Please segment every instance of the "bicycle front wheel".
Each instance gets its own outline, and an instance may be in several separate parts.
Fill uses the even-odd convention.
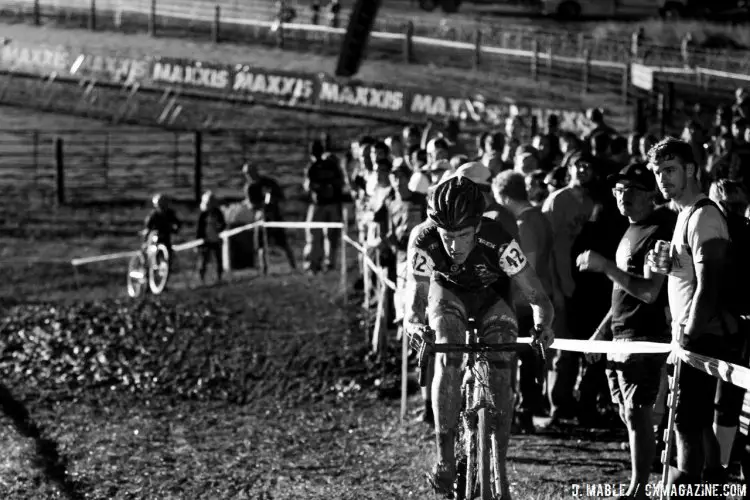
[[[477,457],[477,478],[479,483],[480,497],[483,500],[493,500],[494,498],[491,464],[491,434],[490,430],[492,425],[490,412],[488,408],[484,407],[478,410],[478,416],[477,443],[476,449]]]
[[[147,279],[146,278],[147,271],[145,259],[143,254],[139,252],[130,259],[128,268],[127,281],[127,291],[129,296],[133,298],[137,298],[143,293]]]
[[[159,244],[150,255],[149,270],[149,287],[152,294],[157,295],[162,293],[166,287],[170,272],[170,260],[169,253],[165,245]]]

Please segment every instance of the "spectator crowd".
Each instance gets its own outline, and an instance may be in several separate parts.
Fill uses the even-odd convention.
[[[469,145],[456,120],[404,128],[402,133],[385,137],[361,136],[341,158],[333,154],[327,139],[312,141],[304,185],[309,203],[307,221],[340,222],[344,203],[354,202],[358,241],[397,286],[389,298],[387,315],[393,338],[400,336],[409,234],[425,219],[429,193],[440,181],[460,175],[479,185],[486,198],[485,216],[495,220],[518,241],[555,304],[555,337],[593,340],[670,342],[670,338],[696,352],[747,365],[746,324],[737,313],[725,322],[718,290],[729,283],[711,276],[724,276],[719,266],[734,260],[714,240],[729,242],[736,256],[739,235],[748,233],[750,171],[750,94],[739,88],[734,105],[718,108],[713,124],[689,120],[678,138],[659,138],[650,134],[621,135],[607,124],[603,110],[589,109],[590,130],[582,135],[560,129],[557,115],[550,115],[543,130],[531,136],[518,119],[509,119],[504,129],[484,131]],[[589,355],[557,350],[549,364],[546,382],[540,386],[535,379],[535,358],[520,355],[516,381],[516,406],[514,432],[533,433],[540,430],[532,417],[548,417],[545,429],[611,427],[617,418],[627,426],[633,469],[629,498],[644,498],[643,487],[659,457],[666,412],[667,379],[672,365],[665,355]],[[687,388],[678,403],[673,482],[725,481],[744,392],[687,366],[681,372]],[[309,273],[324,272],[336,266],[339,230],[307,229],[302,268]],[[279,186],[247,166],[247,201],[269,220],[281,218],[277,203],[284,198]],[[530,307],[511,290],[521,336],[532,326]],[[656,240],[670,241],[669,271],[658,273],[653,250]],[[274,236],[294,267],[294,258],[282,231]],[[424,391],[423,421],[432,423],[430,394]]]

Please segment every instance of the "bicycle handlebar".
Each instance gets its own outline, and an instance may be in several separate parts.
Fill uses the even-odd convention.
[[[464,343],[450,344],[447,343],[443,344],[431,344],[431,351],[435,353],[463,352],[470,353],[499,352],[517,352],[535,348],[531,343],[515,343],[485,344],[478,343],[468,344]]]
[[[545,350],[542,345],[535,341],[528,343],[520,343],[516,342],[495,344],[469,343],[435,343],[432,330],[425,326],[421,331],[414,332],[412,339],[416,348],[419,371],[419,383],[421,387],[425,387],[429,362],[429,358],[436,353],[480,353],[503,352],[519,352],[532,350],[542,362],[539,366],[536,376],[538,384],[543,382],[547,359]]]

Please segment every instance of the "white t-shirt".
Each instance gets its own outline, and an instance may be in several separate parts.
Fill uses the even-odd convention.
[[[697,283],[694,264],[703,262],[703,244],[707,241],[715,239],[729,239],[728,229],[724,217],[714,205],[706,205],[695,211],[688,222],[687,218],[692,206],[685,207],[678,215],[670,249],[672,264],[672,268],[668,278],[668,293],[670,310],[673,320],[673,337],[677,332],[677,327],[686,325],[690,312]],[[720,318],[717,314],[700,334],[722,334],[723,330]],[[684,244],[686,223],[688,223],[687,240],[692,254]],[[699,200],[706,197],[702,195]]]

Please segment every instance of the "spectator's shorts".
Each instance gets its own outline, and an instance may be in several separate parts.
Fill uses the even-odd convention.
[[[718,382],[715,399],[715,410],[714,421],[720,426],[733,427],[738,425],[746,390],[731,383],[720,380]],[[739,332],[729,337],[726,343],[727,347],[726,354],[722,359],[740,366],[748,366],[748,359],[750,352],[750,326],[747,321],[741,320],[739,324]]]
[[[458,287],[446,286],[432,279],[430,284],[427,311],[430,326],[436,331],[437,343],[464,343],[469,317],[474,318],[481,342],[491,344],[515,342],[518,336],[518,326],[514,311],[498,293],[491,287],[475,291],[464,290]],[[487,357],[493,362],[506,365],[513,359],[514,353],[510,352],[489,353]]]
[[[684,431],[695,431],[709,427],[713,424],[718,379],[683,362],[681,366],[681,371],[678,383],[679,396],[677,402],[675,413],[675,424],[678,429]],[[718,336],[710,335],[702,339],[700,343],[693,348],[696,353],[724,360],[724,344],[722,338]],[[672,377],[674,369],[674,365],[668,365],[668,372]]]
[[[648,406],[653,406],[657,398],[664,366],[668,355],[664,354],[608,354],[606,373],[613,403],[624,407],[633,408],[640,408]],[[616,339],[612,342],[628,342],[632,339]]]

